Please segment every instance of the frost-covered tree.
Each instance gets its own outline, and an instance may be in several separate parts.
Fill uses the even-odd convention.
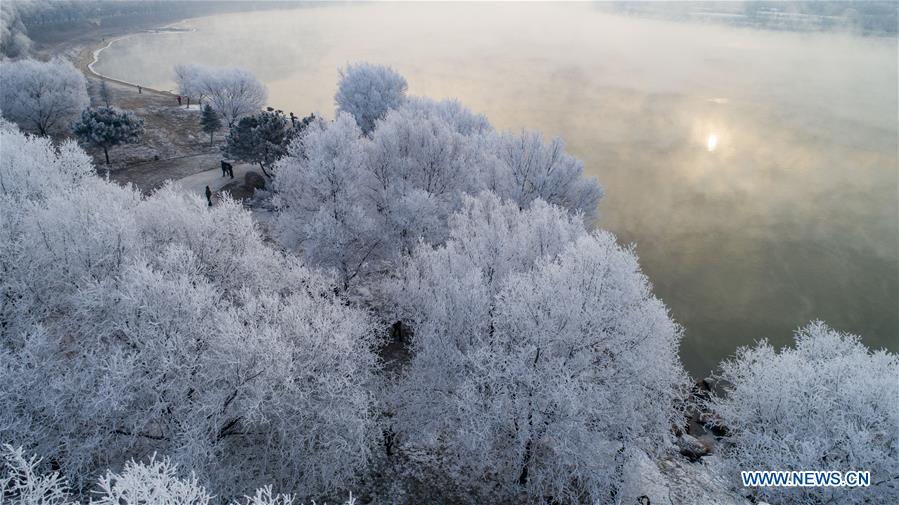
[[[357,277],[369,274],[385,253],[386,241],[379,233],[376,214],[369,214],[370,207],[362,198],[360,184],[364,176],[363,158],[363,145],[359,143],[361,133],[351,116],[342,112],[332,124],[319,121],[312,122],[297,142],[290,145],[288,157],[279,166],[274,184],[278,192],[277,202],[279,207],[278,234],[286,246],[303,252],[312,263],[333,268],[344,291]]]
[[[529,210],[489,194],[467,200],[463,210],[451,219],[450,240],[442,248],[422,245],[406,263],[392,292],[397,314],[413,329],[412,357],[394,391],[392,426],[402,447],[429,470],[452,485],[441,487],[468,501],[541,501],[547,499],[564,503],[612,503],[621,483],[623,466],[635,451],[651,451],[666,446],[668,431],[681,415],[678,405],[687,382],[677,356],[681,330],[669,317],[665,306],[654,297],[632,251],[618,245],[608,232],[587,233],[580,218],[538,200]]]
[[[727,429],[728,435],[721,445],[720,451],[736,483],[741,470],[774,470],[787,471],[832,470],[842,471],[871,470],[872,486],[856,488],[824,487],[762,487],[749,489],[758,499],[775,503],[813,504],[840,503],[899,503],[899,381],[899,357],[884,350],[873,351],[864,346],[857,336],[837,331],[818,321],[796,330],[794,346],[777,350],[764,340],[754,346],[740,348],[734,358],[723,361],[718,376],[722,393],[713,395],[707,406],[715,417],[715,423]]]
[[[277,167],[280,180],[274,186],[279,195],[278,237],[286,246],[302,251],[313,264],[336,269],[353,288],[366,286],[411,253],[420,240],[439,245],[448,237],[447,219],[459,209],[465,196],[489,190],[526,208],[539,198],[564,207],[591,223],[602,191],[595,179],[584,177],[581,163],[563,151],[560,140],[546,145],[537,134],[501,135],[495,132],[483,116],[471,113],[457,102],[410,98],[394,110],[389,110],[368,135],[352,131],[344,119],[318,124],[319,133],[303,139],[299,147],[290,151]],[[312,163],[306,153],[328,151],[333,140],[340,139],[341,149],[355,153],[350,164]],[[353,224],[336,226],[310,221],[311,214],[334,215],[328,208],[336,200],[353,201],[346,216],[333,218]],[[341,180],[341,189],[331,198],[335,180],[317,173],[323,167]],[[322,133],[332,129],[336,130],[333,135]]]
[[[485,115],[473,113],[457,100],[453,99],[447,99],[438,101],[426,98],[413,96],[407,98],[403,105],[403,109],[417,116],[439,120],[449,125],[452,130],[463,135],[476,138],[480,135],[485,135],[495,131]]]
[[[312,113],[302,118],[298,117],[293,112],[289,112],[289,118],[292,125],[299,130],[302,131],[312,123],[318,119],[320,119],[313,113]]]
[[[91,499],[91,505],[208,505],[213,498],[192,474],[188,479],[180,479],[177,474],[177,467],[167,458],[157,459],[154,453],[146,463],[139,463],[133,460],[126,463],[122,471],[118,473],[107,470],[106,474],[98,479],[98,489],[94,494],[98,495],[97,500]]]
[[[0,448],[0,505],[8,503],[18,505],[124,505],[206,505],[210,503],[226,503],[215,499],[191,472],[188,476],[168,458],[160,458],[153,454],[146,458],[146,462],[131,460],[119,472],[108,470],[99,478],[87,501],[74,501],[67,480],[56,471],[48,471],[46,462],[36,456],[26,456],[22,448],[5,445]],[[257,489],[252,495],[230,502],[233,505],[300,505],[291,494],[274,493],[271,484]],[[349,499],[342,505],[355,505],[356,501],[350,492]]]
[[[111,107],[111,92],[109,88],[105,79],[101,79],[99,87],[98,94],[101,100],[106,107]]]
[[[405,100],[405,96],[408,86],[404,77],[389,67],[364,63],[349,65],[345,68],[339,70],[338,90],[335,97],[338,112],[345,112],[352,115],[363,132],[367,134],[374,129],[376,121],[384,117],[388,111],[398,108]]]
[[[102,149],[104,153],[106,164],[110,164],[108,149],[119,145],[139,142],[144,130],[143,121],[131,112],[112,107],[100,107],[95,109],[87,109],[83,111],[80,120],[74,123],[72,130],[76,138],[84,145]]]
[[[0,505],[7,503],[19,505],[77,505],[70,500],[68,484],[58,471],[42,472],[40,468],[42,460],[35,456],[26,457],[21,447],[13,447],[9,445],[3,445],[0,449]]]
[[[4,143],[0,147],[3,155],[0,159],[0,193],[3,197],[20,201],[27,201],[41,199],[52,194],[67,191],[73,187],[82,185],[95,174],[90,158],[71,140],[65,141],[56,147],[49,138],[22,135],[15,126],[0,118],[0,134]]]
[[[71,124],[89,103],[85,78],[70,62],[60,59],[55,59],[49,62],[41,62],[33,60],[23,60],[0,63],[0,110],[5,117],[27,131],[43,135],[60,135],[68,132]]]
[[[237,68],[215,68],[202,65],[193,64],[191,65],[180,65],[175,68],[175,76],[180,94],[195,98],[198,103],[205,100],[230,128],[242,117],[255,113],[262,109],[267,98],[267,92],[264,84],[248,71]]]
[[[433,243],[439,243],[446,239],[448,216],[461,205],[463,195],[479,192],[479,170],[484,164],[483,155],[467,139],[442,120],[417,114],[412,110],[391,111],[372,134],[370,142],[366,142],[366,194],[383,217],[381,234],[392,243],[397,252],[408,255],[420,239]]]
[[[226,124],[230,127],[240,118],[246,115],[255,113],[261,109],[267,98],[267,92],[265,86],[250,72],[240,69],[226,69],[215,72],[207,83],[206,92],[207,99],[215,111],[221,115]]]
[[[333,123],[318,123],[278,166],[275,188],[280,194],[279,235],[285,244],[302,249],[307,258],[316,264],[336,269],[348,284],[366,281],[369,275],[387,269],[403,255],[408,255],[420,239],[437,243],[446,239],[447,217],[460,206],[464,194],[478,191],[479,152],[448,124],[440,119],[417,115],[412,111],[391,111],[369,138],[363,136],[348,114],[342,112]]]
[[[48,140],[27,138],[8,126],[0,129],[0,365],[0,440],[14,441],[52,461],[79,491],[85,489],[91,476],[119,462],[157,452],[172,457],[172,462],[193,471],[220,496],[237,496],[269,483],[281,490],[313,495],[349,486],[368,459],[368,443],[374,423],[369,386],[376,368],[375,335],[368,315],[337,300],[331,279],[305,269],[298,261],[266,246],[249,213],[228,200],[210,210],[200,198],[168,186],[149,197],[94,177],[88,158],[70,143],[55,152]]]
[[[287,154],[289,144],[296,137],[300,130],[291,123],[282,113],[271,111],[265,111],[241,118],[238,123],[232,126],[225,138],[225,143],[221,148],[225,156],[239,160],[259,165],[265,175],[270,176],[266,168]]]
[[[557,138],[548,143],[544,142],[542,135],[536,132],[525,132],[515,135],[508,133],[496,135],[491,139],[494,145],[492,150],[501,162],[495,165],[496,173],[490,174],[487,185],[498,194],[516,201],[523,207],[538,198],[547,202],[582,212],[588,224],[594,220],[599,202],[602,196],[602,190],[595,180],[584,176],[583,162],[564,152],[564,143]]]
[[[214,71],[211,67],[198,64],[179,64],[174,67],[174,75],[178,93],[183,96],[188,96],[194,98],[197,103],[201,103],[206,96],[209,84],[209,78]]]
[[[32,42],[27,34],[27,30],[19,14],[19,6],[20,2],[11,2],[7,1],[0,4],[0,59],[11,58],[19,58],[28,55],[32,45]]]
[[[205,104],[203,107],[200,120],[201,130],[210,135],[210,146],[213,141],[213,136],[215,132],[222,128],[222,123],[218,115],[209,104]]]

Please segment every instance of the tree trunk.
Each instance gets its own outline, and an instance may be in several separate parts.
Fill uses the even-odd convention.
[[[213,138],[214,132],[210,132],[210,146],[213,145]]]
[[[528,480],[528,468],[533,455],[533,446],[535,438],[533,423],[533,391],[528,391],[528,411],[527,417],[528,427],[528,439],[525,446],[525,452],[523,456],[522,467],[518,479],[518,483],[523,486],[527,484]],[[538,347],[533,364],[534,369],[538,363],[541,352],[541,348]]]
[[[106,163],[106,165],[109,165],[110,163],[108,152],[108,148],[107,147],[103,147],[104,151]]]
[[[522,486],[526,485],[528,481],[528,468],[531,458],[532,449],[531,446],[531,440],[527,440],[525,448],[525,453],[523,458],[522,467],[518,479],[518,484]]]
[[[259,164],[265,176],[266,176],[271,179],[272,177],[266,170],[262,162],[259,162]]]

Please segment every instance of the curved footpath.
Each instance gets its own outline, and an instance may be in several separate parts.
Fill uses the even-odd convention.
[[[104,81],[111,98],[111,105],[133,111],[145,121],[145,133],[141,143],[114,148],[110,154],[113,161],[108,174],[111,180],[124,184],[131,183],[147,194],[170,180],[176,182],[189,191],[202,195],[207,185],[214,191],[218,191],[232,179],[221,177],[220,163],[222,156],[219,150],[223,137],[223,131],[218,132],[211,146],[208,135],[200,130],[198,108],[178,106],[176,95],[168,91],[151,88],[102,75],[92,68],[100,52],[114,42],[130,35],[120,34],[112,37],[88,37],[69,55],[88,81],[92,105],[100,104],[99,88]],[[235,179],[240,178],[254,167],[241,163],[234,163]],[[107,168],[94,152],[96,165],[101,172]]]
[[[107,43],[104,39],[97,45],[83,49],[76,62],[76,67],[89,78],[93,78],[107,81],[107,83],[114,83],[121,86],[129,87],[135,91],[140,87],[144,93],[160,95],[175,99],[176,95],[169,91],[159,90],[152,88],[103,75],[94,70],[93,66],[98,62],[99,54],[104,50],[108,48],[114,43],[118,41],[134,35],[134,33],[129,34],[111,38]]]

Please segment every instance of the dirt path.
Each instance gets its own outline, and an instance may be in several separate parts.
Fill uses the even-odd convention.
[[[66,46],[67,55],[84,74],[88,82],[90,99],[93,106],[106,105],[99,92],[104,81],[110,97],[110,105],[131,111],[144,120],[145,134],[138,144],[117,147],[110,150],[111,165],[106,165],[101,151],[88,150],[101,173],[109,172],[110,179],[122,183],[132,183],[146,193],[159,187],[167,180],[176,180],[209,170],[217,169],[222,158],[220,149],[225,131],[218,131],[212,144],[199,125],[199,109],[195,106],[188,109],[178,104],[176,95],[166,91],[143,87],[98,75],[88,67],[94,60],[95,51],[105,46],[116,37],[106,33],[98,33],[94,36],[84,35],[72,46],[59,45],[55,49],[60,52]]]
[[[166,180],[177,180],[206,171],[215,170],[220,166],[221,155],[217,153],[205,153],[163,160],[134,163],[115,170],[110,171],[109,176],[111,180],[123,184],[131,183],[147,193],[163,185]]]
[[[145,21],[108,28],[90,28],[64,35],[52,41],[43,43],[38,52],[44,58],[62,56],[71,60],[86,77],[92,106],[106,105],[100,94],[101,86],[105,83],[109,98],[109,105],[131,111],[144,120],[145,132],[139,144],[116,147],[110,150],[110,165],[106,165],[102,151],[89,150],[100,173],[121,184],[132,184],[145,193],[150,193],[170,180],[175,181],[186,191],[202,195],[207,185],[217,194],[224,186],[234,181],[242,182],[245,172],[258,170],[255,166],[233,162],[235,180],[221,176],[220,163],[222,156],[220,151],[225,131],[216,132],[211,143],[208,134],[202,132],[199,123],[199,109],[195,104],[189,108],[178,105],[177,96],[169,91],[153,89],[99,75],[90,68],[97,51],[119,38],[138,32],[163,30],[173,20],[167,19],[155,24]]]

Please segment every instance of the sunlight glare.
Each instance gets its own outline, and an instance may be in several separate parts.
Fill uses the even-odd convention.
[[[708,136],[707,143],[707,150],[710,152],[714,151],[717,147],[718,142],[718,138],[716,134],[713,133]]]

